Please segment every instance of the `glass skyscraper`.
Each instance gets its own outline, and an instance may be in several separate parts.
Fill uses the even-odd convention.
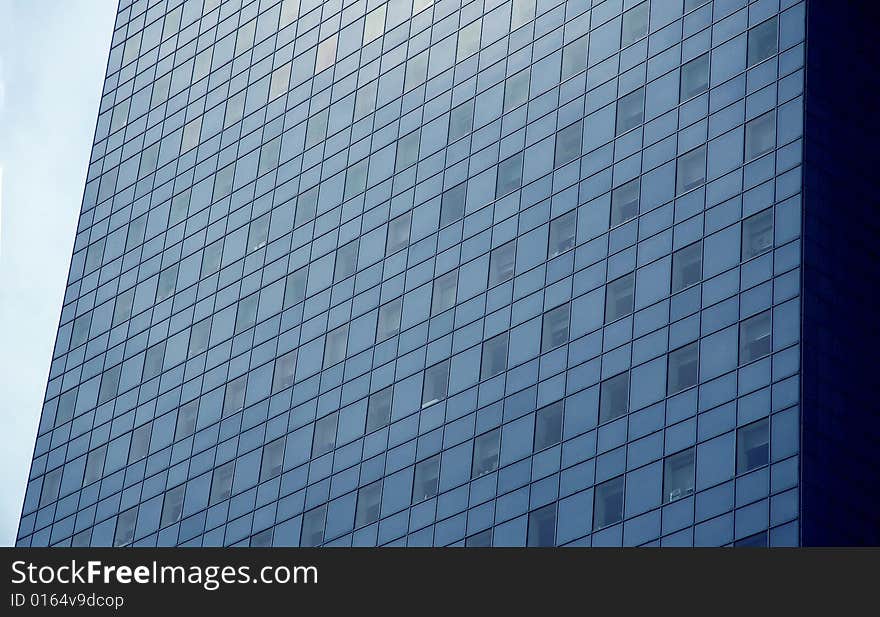
[[[880,348],[869,288],[878,278],[876,187],[870,152],[850,148],[845,140],[878,132],[857,82],[876,70],[876,48],[864,5],[799,0],[122,0],[118,9],[69,277],[18,535],[21,546],[306,546],[789,545],[880,543],[877,470],[880,432],[872,369],[862,361]]]

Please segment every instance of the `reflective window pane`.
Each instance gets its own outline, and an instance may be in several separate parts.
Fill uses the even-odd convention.
[[[775,111],[761,115],[745,124],[745,142],[746,160],[750,160],[768,152],[775,148],[776,136],[775,120],[776,116]]]
[[[773,209],[769,208],[744,220],[742,226],[742,259],[746,260],[756,256],[770,249],[773,244]]]
[[[673,253],[672,272],[672,292],[675,293],[700,281],[702,277],[702,242],[697,242],[681,249]]]
[[[576,211],[572,211],[555,219],[550,222],[548,256],[552,258],[574,247],[576,235]]]
[[[449,367],[449,361],[446,360],[425,370],[424,377],[422,404],[423,409],[437,402],[446,397],[448,381]]]
[[[751,66],[764,60],[775,54],[777,50],[777,18],[775,17],[750,29],[748,33],[748,66]]]
[[[746,363],[769,354],[772,350],[771,335],[771,311],[767,310],[740,323],[740,363]]]
[[[682,65],[681,72],[680,100],[684,101],[704,92],[709,88],[709,65],[710,55],[706,53]]]
[[[536,415],[534,450],[538,451],[561,442],[562,432],[563,403],[560,401],[544,408],[538,411]]]
[[[615,226],[634,218],[638,216],[639,204],[639,180],[637,179],[626,183],[617,188],[612,191],[611,208],[611,216],[610,225]]]
[[[498,465],[500,450],[500,429],[496,429],[475,438],[474,447],[472,471],[472,477],[477,478],[493,471],[497,469]]]
[[[694,467],[695,461],[694,448],[669,456],[664,461],[664,483],[663,502],[667,503],[692,494],[694,490]]]
[[[605,321],[610,322],[629,314],[633,311],[634,295],[634,289],[635,275],[632,273],[610,282],[606,286],[606,298]]]
[[[543,318],[542,337],[542,352],[546,352],[567,343],[569,338],[569,314],[570,306],[566,304],[545,313]]]
[[[668,394],[671,395],[696,384],[698,379],[699,366],[698,359],[699,351],[697,342],[670,352],[668,356]]]
[[[740,428],[737,432],[737,473],[744,473],[767,464],[769,460],[769,422],[766,418]]]
[[[481,379],[487,379],[501,373],[506,369],[508,345],[508,334],[504,333],[484,342],[482,349]]]
[[[594,520],[593,525],[594,529],[599,529],[617,523],[623,519],[623,513],[624,497],[623,493],[624,485],[623,475],[596,486],[594,496]]]
[[[601,383],[600,392],[600,404],[599,421],[600,423],[615,419],[626,413],[628,409],[629,389],[629,373],[625,372],[605,380]]]

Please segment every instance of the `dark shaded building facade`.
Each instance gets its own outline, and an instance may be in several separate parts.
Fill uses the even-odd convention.
[[[878,411],[869,361],[879,344],[871,294],[878,281],[876,182],[869,143],[876,143],[876,43],[868,33],[870,4],[787,0],[136,0],[122,0],[118,10],[68,282],[18,535],[19,546],[98,546],[788,546],[818,544],[878,544]]]

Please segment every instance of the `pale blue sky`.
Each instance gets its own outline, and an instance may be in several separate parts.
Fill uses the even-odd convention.
[[[66,281],[115,14],[117,0],[0,0],[0,546],[14,543]]]

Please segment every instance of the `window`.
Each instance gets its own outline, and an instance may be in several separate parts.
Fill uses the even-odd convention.
[[[706,149],[704,145],[679,157],[677,161],[677,194],[686,192],[704,183],[705,179],[706,157]]]
[[[674,293],[692,285],[700,281],[702,277],[701,271],[702,263],[702,242],[697,242],[681,249],[673,253],[672,268],[672,292]]]
[[[614,321],[628,314],[632,313],[634,300],[634,273],[631,273],[606,284],[606,300],[605,319],[606,323]]]
[[[377,343],[388,339],[398,334],[399,330],[402,311],[402,298],[398,298],[381,306],[378,312],[377,335]]]
[[[588,36],[583,36],[565,46],[562,51],[561,74],[561,79],[565,80],[571,76],[585,69],[587,64],[588,40]]]
[[[183,131],[181,149],[181,155],[198,145],[199,141],[202,118],[198,117],[186,124]],[[287,82],[275,88],[270,88],[270,98],[274,98],[273,94],[276,96],[286,91],[287,87]],[[276,74],[285,67],[282,67],[273,73],[272,84],[274,87],[276,79]],[[286,66],[289,72],[290,67],[289,62]]]
[[[441,201],[440,226],[443,227],[454,221],[463,218],[465,210],[465,203],[467,182],[464,182],[446,191],[442,194]]]
[[[355,273],[357,264],[358,241],[354,240],[339,248],[336,253],[335,266],[335,275],[334,280],[339,281]]]
[[[326,109],[317,113],[310,117],[307,124],[305,142],[305,147],[308,148],[316,145],[325,139],[328,123],[329,115],[329,111]]]
[[[333,65],[336,58],[337,36],[335,34],[319,43],[317,49],[315,71],[315,75],[323,70]]]
[[[599,422],[601,423],[615,419],[625,414],[628,410],[629,378],[629,373],[625,372],[602,381],[600,387],[600,403]]]
[[[555,161],[554,165],[559,166],[574,160],[580,156],[581,152],[582,122],[579,121],[566,127],[556,134]]]
[[[511,30],[514,30],[534,19],[536,14],[536,0],[513,0]]]
[[[495,470],[498,466],[500,446],[500,429],[495,429],[479,436],[475,439],[472,468],[472,477],[475,478],[482,476]]]
[[[209,343],[211,327],[211,317],[202,320],[192,327],[189,344],[188,355],[190,358],[207,350]]]
[[[70,389],[59,397],[54,426],[59,426],[69,421],[73,417],[74,411],[75,401],[78,389]]]
[[[406,68],[406,72],[404,84],[404,91],[409,91],[425,81],[427,76],[428,64],[428,51],[427,49],[411,58],[407,61]]]
[[[180,407],[177,418],[175,433],[175,440],[179,440],[187,437],[193,434],[195,430],[198,408],[198,398]]]
[[[527,546],[532,547],[552,547],[555,543],[556,511],[556,504],[554,503],[529,513],[528,522],[528,529]]]
[[[324,539],[324,529],[326,514],[326,504],[307,512],[303,515],[300,546],[305,547],[311,547],[320,545]]]
[[[338,413],[334,412],[318,420],[315,424],[312,451],[312,458],[317,457],[331,451],[335,448],[337,427]]]
[[[386,5],[382,5],[374,10],[367,14],[364,29],[363,43],[364,45],[380,37],[384,32],[384,28],[386,12]]]
[[[356,96],[354,116],[355,120],[362,118],[375,110],[376,99],[378,84],[378,79],[368,83],[357,90]]]
[[[740,363],[746,363],[770,354],[772,350],[771,311],[767,310],[740,323]]]
[[[599,529],[617,523],[623,519],[624,485],[624,480],[623,475],[596,486],[594,501],[594,529]]]
[[[506,368],[508,345],[508,334],[504,333],[485,341],[482,346],[481,379],[488,379],[503,372]]]
[[[435,0],[414,0],[413,5],[413,9],[412,14],[415,15],[433,4]]]
[[[105,445],[91,451],[88,455],[86,463],[83,486],[86,486],[100,479],[103,474],[103,470],[106,454],[107,446]]]
[[[142,459],[146,457],[148,452],[152,427],[152,423],[148,423],[141,426],[134,430],[132,434],[128,462],[131,463]]]
[[[671,395],[697,384],[698,378],[698,344],[696,342],[675,350],[669,353],[668,360],[668,394]]]
[[[262,175],[276,168],[279,161],[280,153],[281,137],[279,136],[267,142],[261,147],[258,175]]]
[[[122,513],[118,516],[113,545],[117,547],[121,546],[125,546],[131,543],[134,539],[135,525],[137,514],[137,506]]]
[[[612,227],[632,219],[638,215],[639,203],[639,196],[640,184],[638,179],[626,183],[613,190],[611,201],[611,209],[610,224]]]
[[[685,0],[685,4],[684,8],[685,12],[686,12],[703,5],[710,1],[708,0]]]
[[[742,240],[742,259],[746,260],[756,256],[770,249],[773,244],[773,215],[772,208],[769,208],[748,218],[743,221]]]
[[[489,285],[490,287],[511,279],[514,273],[516,244],[515,241],[511,241],[494,249],[490,254],[489,277]]]
[[[187,217],[191,195],[191,191],[189,189],[176,195],[172,201],[169,222],[169,226],[172,226],[182,221]],[[276,139],[268,143],[273,143],[280,140]],[[265,149],[268,145],[268,144],[262,148]]]
[[[307,268],[302,268],[288,275],[286,280],[284,302],[284,307],[288,308],[303,301],[305,297],[307,278],[308,273]]]
[[[550,258],[556,257],[562,253],[567,251],[574,247],[576,236],[576,209],[555,219],[550,222],[549,231],[549,244],[548,253]]]
[[[271,547],[273,539],[273,528],[270,528],[251,536],[249,547]]]
[[[694,490],[694,449],[692,448],[667,457],[664,462],[664,480],[663,503],[667,503],[692,494]]]
[[[458,34],[458,42],[456,58],[456,62],[462,61],[479,50],[482,20],[479,19],[459,29]]]
[[[435,315],[444,311],[450,308],[455,304],[457,285],[457,279],[458,271],[454,270],[434,280],[432,299],[432,307],[431,314]]]
[[[522,178],[522,168],[523,154],[521,152],[499,163],[498,168],[496,186],[496,198],[500,197],[517,189],[521,186]]]
[[[276,393],[293,385],[297,354],[296,350],[278,357],[275,362],[275,368],[273,377],[272,394]]]
[[[325,369],[340,362],[345,358],[346,352],[348,333],[348,323],[329,332],[326,336],[325,342],[324,361],[323,365]]]
[[[185,489],[185,485],[180,485],[166,492],[164,498],[160,526],[164,527],[179,521],[182,516]]]
[[[131,315],[134,296],[134,289],[131,289],[118,295],[115,302],[112,324],[114,327],[129,319]],[[211,246],[205,249],[205,256],[207,256]]]
[[[104,372],[101,378],[100,389],[97,401],[99,406],[115,397],[118,391],[118,387],[121,371],[121,364],[111,368]],[[193,331],[196,331],[194,326]]]
[[[388,233],[386,245],[386,255],[390,255],[408,246],[410,230],[411,214],[412,213],[408,212],[390,221],[388,227]]]
[[[769,460],[769,422],[766,418],[740,428],[737,432],[737,473],[744,473],[767,464]]]
[[[281,437],[263,446],[260,481],[261,482],[275,477],[281,474],[284,455],[285,438]]]
[[[346,172],[343,199],[347,200],[364,191],[366,187],[368,170],[369,159],[364,159],[349,167]]]
[[[775,17],[752,28],[748,31],[748,66],[750,67],[768,58],[777,53],[777,18]]]
[[[566,304],[545,313],[543,318],[542,339],[542,353],[543,353],[567,343],[569,339],[569,317],[570,305]]]
[[[317,210],[318,191],[318,187],[315,187],[298,196],[296,206],[294,223],[294,227],[298,227],[315,218]]]
[[[462,137],[471,131],[473,124],[474,99],[470,99],[454,108],[450,113],[449,130],[449,141],[452,142]]]
[[[143,381],[145,382],[157,376],[161,373],[164,358],[165,342],[163,341],[147,349],[145,356],[143,374]]]
[[[388,424],[391,416],[393,387],[389,386],[369,396],[366,426],[366,431],[371,432]]]
[[[525,103],[528,99],[530,73],[529,69],[525,69],[509,77],[505,82],[505,87],[503,109],[505,113]]]
[[[707,53],[684,64],[681,69],[680,101],[684,101],[704,92],[708,90],[709,84],[709,67],[710,55]]]
[[[240,333],[254,326],[256,320],[257,306],[259,294],[255,293],[239,301],[236,314],[235,329],[236,334]]]
[[[234,460],[214,469],[212,477],[209,505],[213,505],[221,501],[228,499],[231,494],[232,483],[234,467]]]
[[[355,526],[358,527],[377,521],[379,517],[382,485],[382,481],[380,480],[359,489],[358,493],[355,522]]]
[[[492,529],[490,528],[486,530],[465,538],[465,547],[492,547]]]
[[[269,218],[269,214],[266,214],[254,220],[249,225],[247,251],[249,252],[265,246],[268,236]]]
[[[628,131],[638,126],[643,122],[644,114],[644,88],[641,88],[619,99],[617,103],[617,119],[616,132],[618,135]]]
[[[399,172],[413,164],[418,160],[418,156],[420,140],[420,132],[416,130],[400,138],[397,143],[397,151],[395,167],[395,171]]]
[[[178,266],[174,266],[163,271],[159,276],[156,303],[158,303],[172,296],[175,290]]]
[[[624,13],[622,23],[622,32],[621,47],[627,46],[645,36],[648,32],[649,12],[649,2],[645,1],[634,8]]]
[[[733,547],[742,547],[765,548],[768,546],[767,532],[766,530],[756,534],[746,537],[735,542]]]
[[[422,461],[416,464],[414,474],[414,481],[412,499],[412,503],[417,503],[435,496],[438,492],[439,483],[440,461],[440,456],[438,455]]]
[[[62,475],[62,468],[60,467],[44,475],[41,497],[39,504],[40,507],[55,501],[58,497]]]
[[[774,149],[776,144],[775,112],[771,111],[756,118],[745,124],[745,157],[747,161],[762,155]]]
[[[541,409],[536,413],[536,418],[534,448],[536,452],[559,443],[562,436],[563,402],[559,401]]]
[[[425,408],[433,404],[446,397],[448,380],[449,366],[449,360],[445,360],[426,369],[424,375],[424,381],[422,403],[422,408]]]
[[[70,347],[72,349],[87,341],[90,322],[90,316],[86,314],[79,317],[74,321]]]

